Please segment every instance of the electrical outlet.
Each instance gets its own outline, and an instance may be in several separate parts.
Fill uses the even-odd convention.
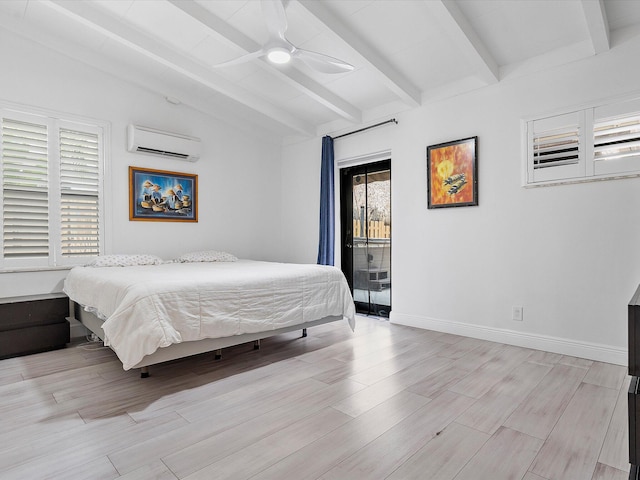
[[[521,306],[513,306],[512,309],[512,320],[515,321],[523,321],[523,307]]]

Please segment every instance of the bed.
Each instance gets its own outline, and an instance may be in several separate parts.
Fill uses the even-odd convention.
[[[71,302],[70,315],[83,324],[115,351],[125,370],[141,367],[142,377],[148,376],[148,366],[162,362],[214,350],[219,357],[222,348],[249,342],[257,346],[260,339],[299,329],[306,333],[307,328],[329,322],[345,320],[355,329],[355,309],[349,287],[341,271],[330,266],[292,264],[243,260],[231,261],[202,261],[137,263],[114,266],[92,265],[72,268],[65,279],[64,290]]]

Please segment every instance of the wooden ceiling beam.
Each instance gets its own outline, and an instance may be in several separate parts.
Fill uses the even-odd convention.
[[[355,123],[360,123],[362,119],[362,112],[357,108],[331,92],[300,71],[293,68],[283,69],[275,67],[263,57],[256,62],[268,71],[294,88],[344,118]],[[217,33],[225,39],[248,53],[255,52],[261,49],[261,45],[199,4],[192,0],[169,0],[174,6]]]
[[[449,0],[425,0],[425,3],[441,25],[443,29],[448,32],[455,43],[467,57],[475,61],[478,66],[478,75],[482,80],[488,84],[496,83],[500,80],[499,66],[490,51],[482,41],[458,6],[455,1]]]
[[[610,50],[610,35],[609,26],[604,5],[603,0],[581,0],[581,5],[583,10],[595,55]]]
[[[60,0],[47,0],[45,4],[139,53],[181,74],[254,110],[286,126],[299,133],[307,135],[315,135],[315,126],[264,100],[198,63],[186,57],[184,53],[157,42],[157,40],[127,25],[116,18],[97,9],[88,2],[84,2]]]
[[[422,102],[422,95],[420,90],[402,75],[369,45],[344,23],[329,11],[321,2],[314,0],[299,0],[300,4],[329,30],[338,37],[359,56],[361,60],[359,64],[365,65],[373,70],[382,82],[406,104],[412,107],[419,106]]]

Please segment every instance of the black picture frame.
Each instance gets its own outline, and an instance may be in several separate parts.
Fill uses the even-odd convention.
[[[433,145],[427,147],[427,178],[428,208],[432,209],[478,205],[478,137],[475,136]]]

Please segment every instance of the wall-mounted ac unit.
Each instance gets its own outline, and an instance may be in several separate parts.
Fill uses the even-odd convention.
[[[202,149],[202,144],[200,139],[179,134],[165,132],[151,128],[135,125],[128,125],[127,131],[128,143],[127,147],[128,151],[146,154],[157,155],[190,161],[195,161],[199,159]]]

